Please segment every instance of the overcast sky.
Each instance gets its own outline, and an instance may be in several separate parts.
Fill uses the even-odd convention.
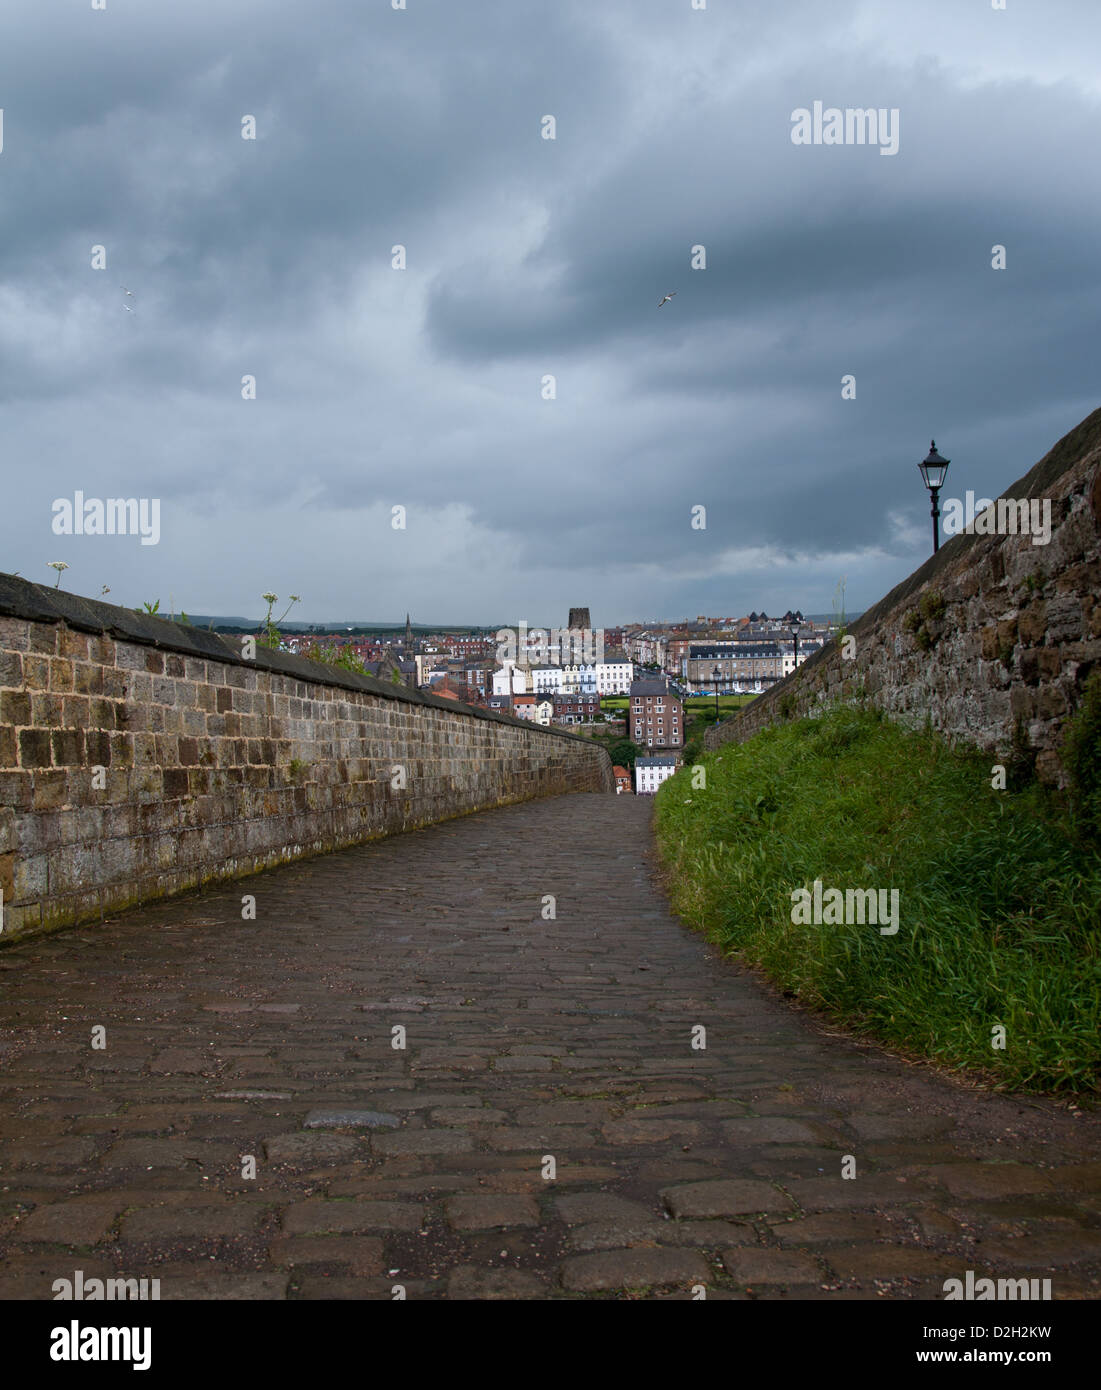
[[[570,605],[589,605],[594,623],[788,608],[828,613],[843,576],[849,612],[868,606],[925,559],[931,543],[928,501],[916,466],[933,438],[952,463],[944,496],[997,495],[1098,404],[1101,9],[1094,0],[939,0],[706,0],[431,0],[190,0],[180,3],[8,0],[0,10],[0,468],[0,568],[51,584],[50,560],[68,563],[62,587],[132,606],[156,599],[194,613],[262,613],[261,592],[303,595],[295,618],[564,624]],[[52,504],[81,490],[86,496],[160,499],[160,538],[55,535]],[[898,149],[792,144],[793,111],[824,106],[898,109]],[[993,245],[1006,246],[1007,269],[991,269]],[[241,139],[242,117],[255,116],[256,140]],[[242,400],[243,376],[256,377],[256,400]],[[844,375],[856,376],[856,399],[842,400]]]

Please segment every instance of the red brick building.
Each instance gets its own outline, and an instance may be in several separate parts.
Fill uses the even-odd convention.
[[[678,748],[684,745],[684,713],[681,701],[670,689],[667,681],[662,678],[643,678],[633,682],[630,689],[628,716],[628,738],[641,747],[652,748]]]
[[[600,716],[600,697],[597,693],[567,694],[554,693],[553,698],[553,719],[554,723],[571,724],[583,723]]]

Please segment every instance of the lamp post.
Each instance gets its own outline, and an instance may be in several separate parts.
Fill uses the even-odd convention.
[[[713,669],[713,677],[715,684],[715,701],[716,723],[719,721],[719,682],[722,674],[720,669],[716,663]]]
[[[933,439],[929,455],[918,465],[924,482],[930,494],[932,504],[931,513],[933,524],[933,550],[935,555],[939,548],[939,491],[943,485],[950,461],[939,455]]]
[[[797,669],[798,661],[798,641],[799,625],[797,622],[793,622],[790,627],[790,631],[793,639],[793,672]]]

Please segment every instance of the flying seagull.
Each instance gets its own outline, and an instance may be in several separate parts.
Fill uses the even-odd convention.
[[[659,302],[658,307],[662,307],[665,303],[675,296],[677,292],[673,291],[665,294],[663,298]]]
[[[124,286],[120,286],[124,293],[129,298],[134,298],[134,293]],[[128,304],[124,303],[124,308],[129,312],[134,312],[133,308]]]

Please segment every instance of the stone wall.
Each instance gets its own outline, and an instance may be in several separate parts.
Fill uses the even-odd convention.
[[[1034,545],[1030,535],[956,535],[912,575],[851,625],[852,644],[833,641],[736,716],[707,732],[706,747],[746,739],[772,723],[862,696],[893,718],[918,724],[928,718],[943,734],[1007,758],[1016,744],[1043,780],[1059,786],[1066,782],[1059,754],[1064,719],[1078,704],[1083,683],[1101,659],[1101,410],[1097,410],[1060,441],[1039,464],[1002,495],[1009,498],[1051,498],[1051,539],[1047,545]]]
[[[626,720],[609,720],[594,723],[569,726],[571,730],[586,738],[599,738],[618,739],[626,737]]]
[[[4,905],[3,940],[88,920],[133,904],[484,808],[566,791],[615,792],[609,755],[589,740],[261,648],[252,661],[228,638],[0,575],[0,880]]]

